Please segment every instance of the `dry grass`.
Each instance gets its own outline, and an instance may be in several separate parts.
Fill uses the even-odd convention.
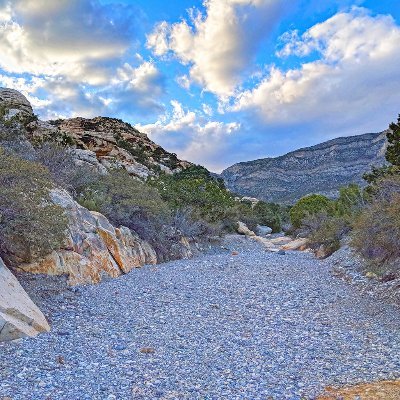
[[[328,387],[323,395],[319,396],[316,400],[400,400],[400,380],[396,380],[394,381],[381,381],[372,383],[358,384],[358,385],[340,388],[334,388]]]

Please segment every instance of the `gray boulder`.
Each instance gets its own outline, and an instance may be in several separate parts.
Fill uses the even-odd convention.
[[[257,225],[257,227],[256,232],[258,236],[265,236],[272,233],[272,228],[271,228],[267,226]]]

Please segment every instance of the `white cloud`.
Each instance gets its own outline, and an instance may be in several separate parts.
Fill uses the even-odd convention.
[[[213,114],[213,110],[212,107],[208,105],[203,103],[202,106],[203,111],[205,115],[210,116],[214,115]]]
[[[141,125],[136,125],[136,128],[148,134],[151,138],[165,147],[170,151],[177,152],[180,158],[205,165],[214,170],[220,170],[225,166],[225,162],[220,157],[221,152],[228,142],[228,136],[236,133],[241,127],[240,123],[234,122],[227,123],[216,121],[211,121],[205,118],[193,111],[186,111],[180,102],[173,100],[171,103],[173,110],[172,115],[164,115],[155,124]]]
[[[68,1],[64,0],[53,2],[45,0],[16,0],[8,3],[1,9],[0,16],[3,22],[0,26],[0,67],[10,73],[25,73],[52,76],[63,75],[80,82],[85,82],[91,84],[99,84],[107,82],[112,72],[107,65],[110,59],[115,59],[121,57],[131,44],[131,39],[123,26],[116,27],[107,12],[98,2],[72,0]],[[122,19],[119,24],[127,24]]]
[[[362,127],[365,121],[369,121],[369,129],[380,126],[392,118],[400,101],[400,71],[398,67],[400,59],[400,28],[390,16],[370,16],[365,9],[353,8],[350,12],[337,14],[326,21],[314,26],[301,36],[297,33],[285,35],[287,43],[279,54],[283,56],[294,55],[309,55],[314,52],[320,57],[316,60],[304,63],[300,67],[286,71],[273,67],[270,72],[255,88],[245,91],[236,97],[234,104],[230,109],[234,111],[255,110],[265,123],[286,125],[312,122],[339,127],[344,125],[348,128],[353,124],[353,129]]]
[[[164,56],[170,51],[184,64],[190,64],[190,78],[203,86],[208,90],[222,96],[232,95],[237,85],[241,82],[244,73],[251,68],[257,50],[261,42],[275,24],[283,6],[283,0],[206,0],[204,4],[206,11],[205,15],[195,10],[191,9],[191,18],[189,22],[185,20],[171,25],[165,22],[160,23],[147,38],[147,44],[157,56]]]
[[[102,5],[99,0],[61,0],[57,1],[37,0],[20,0],[8,1],[0,0],[0,70],[5,71],[0,80],[2,85],[20,90],[29,97],[36,110],[42,117],[67,116],[79,115],[88,117],[104,114],[114,113],[125,117],[139,114],[158,113],[165,111],[159,99],[165,92],[164,77],[153,62],[146,61],[138,54],[127,54],[136,43],[131,26],[137,26],[132,6],[114,5]]]

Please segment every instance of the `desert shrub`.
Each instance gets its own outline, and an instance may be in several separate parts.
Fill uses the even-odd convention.
[[[201,219],[211,224],[221,223],[232,218],[236,213],[233,209],[235,205],[234,197],[228,192],[220,181],[213,179],[210,173],[202,167],[193,167],[173,175],[161,174],[159,178],[151,180],[150,184],[158,190],[163,200],[165,200],[173,210],[177,210],[189,207],[192,211],[192,215],[193,219],[197,220]]]
[[[127,227],[138,233],[140,237],[151,242],[160,256],[168,252],[169,243],[175,239],[175,232],[171,231],[171,214],[167,205],[161,198],[156,189],[132,177],[124,169],[117,169],[104,176],[100,176],[98,180],[85,187],[78,195],[78,200],[81,205],[91,210],[100,212],[106,216],[115,226],[122,225]]]
[[[52,178],[56,185],[65,189],[71,193],[75,197],[86,187],[100,178],[99,174],[92,168],[81,165],[77,165],[69,148],[55,142],[45,142],[35,148],[35,160],[41,163],[50,171]]]
[[[258,224],[265,225],[270,227],[274,233],[282,231],[282,223],[285,218],[285,209],[279,205],[274,203],[268,203],[260,201],[254,207],[254,212],[258,220]]]
[[[350,185],[340,188],[340,193],[338,198],[335,202],[335,214],[342,216],[352,216],[358,213],[366,205],[367,201],[367,197],[364,191],[356,184],[350,184]]]
[[[43,166],[37,163],[19,158],[0,149],[0,254],[6,258],[16,257],[21,261],[28,262],[45,255],[60,247],[65,237],[67,222],[62,209],[51,202],[49,194],[53,184],[48,170]]]
[[[351,231],[351,223],[349,217],[339,216],[335,216],[329,215],[325,212],[315,214],[311,215],[303,219],[300,231],[301,235],[305,236],[309,239],[310,247],[316,250],[323,245],[326,256],[331,254],[340,248],[340,242],[343,237]]]
[[[334,204],[331,200],[326,197],[322,195],[316,194],[312,194],[302,198],[291,208],[290,213],[290,220],[293,226],[293,227],[297,229],[301,227],[303,219],[304,219],[313,215],[325,212],[328,215],[333,215],[334,211]]]
[[[374,263],[386,263],[397,260],[400,256],[400,176],[390,176],[380,180],[376,184],[376,191],[372,200],[369,205],[364,208],[360,215],[356,218],[352,235],[352,245],[362,256]]]
[[[389,130],[387,134],[388,145],[385,156],[387,161],[393,166],[400,167],[400,116],[399,114],[397,122],[394,122],[389,125]]]

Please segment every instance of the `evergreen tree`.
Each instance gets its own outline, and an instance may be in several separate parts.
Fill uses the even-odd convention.
[[[388,147],[386,153],[386,160],[394,166],[400,167],[400,113],[398,118],[397,123],[394,122],[389,125],[390,130],[387,134],[388,143]]]

